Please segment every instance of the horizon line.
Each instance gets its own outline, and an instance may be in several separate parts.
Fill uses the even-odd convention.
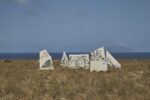
[[[109,51],[112,53],[150,53],[150,51]],[[0,52],[0,54],[8,54],[19,53],[17,54],[22,53],[40,53],[38,52]],[[89,52],[85,52],[87,51],[83,52],[65,52],[68,53],[91,53]],[[62,52],[53,52],[47,51],[50,53],[64,53]]]

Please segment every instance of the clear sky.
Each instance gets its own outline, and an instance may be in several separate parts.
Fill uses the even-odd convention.
[[[7,52],[37,52],[43,49],[47,49],[51,52],[60,52],[64,51],[71,52],[88,52],[96,48],[103,46],[113,52],[150,52],[150,0],[0,0],[0,53]]]

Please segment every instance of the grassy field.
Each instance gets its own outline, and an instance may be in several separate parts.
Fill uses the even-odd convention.
[[[106,72],[98,72],[100,73],[94,72],[90,73],[89,70],[78,69],[74,70],[66,69],[62,68],[59,64],[59,60],[54,62],[55,67],[54,71],[43,70],[39,70],[38,63],[37,61],[33,60],[13,60],[11,61],[0,61],[0,100],[150,100],[150,60],[119,60],[119,61],[122,65],[122,69],[110,69]]]

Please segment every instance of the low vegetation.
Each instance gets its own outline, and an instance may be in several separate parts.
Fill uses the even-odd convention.
[[[0,60],[0,100],[150,100],[150,60],[119,60],[119,61],[122,65],[122,69],[110,69],[106,72],[94,72],[90,73],[89,70],[78,69],[74,70],[63,68],[59,65],[59,61],[55,61],[54,63],[55,67],[55,70],[51,71],[47,70],[39,70],[38,63],[36,60],[12,60],[8,62]]]

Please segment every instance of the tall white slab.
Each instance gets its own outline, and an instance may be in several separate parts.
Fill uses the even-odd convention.
[[[54,68],[54,67],[53,63],[52,58],[48,52],[47,50],[44,50],[40,51],[40,61],[39,59],[40,63],[40,69],[49,69],[53,70]]]
[[[106,60],[106,55],[104,47],[100,47],[102,48],[99,48],[95,50],[90,53],[91,54],[90,65],[90,72],[95,71],[99,72],[100,71],[107,71],[107,66],[108,68]]]
[[[108,65],[113,66],[111,67],[121,68],[121,64],[111,55],[107,50],[106,53],[106,58]]]
[[[61,61],[61,65],[64,67],[68,66],[68,58],[65,52],[63,52],[63,55]]]

